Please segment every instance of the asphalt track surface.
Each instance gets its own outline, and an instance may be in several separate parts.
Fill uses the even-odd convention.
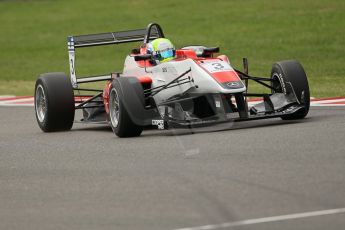
[[[0,229],[40,230],[61,229],[153,229],[171,230],[184,228],[189,229],[312,229],[345,229],[345,120],[345,107],[312,107],[307,119],[299,121],[284,121],[277,119],[230,124],[227,130],[212,132],[166,131],[146,130],[140,138],[122,139],[115,137],[110,129],[105,126],[75,124],[72,131],[46,134],[41,132],[36,123],[32,107],[0,107]],[[341,211],[328,213],[330,209]]]

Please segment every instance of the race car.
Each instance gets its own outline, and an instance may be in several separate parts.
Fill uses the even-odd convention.
[[[90,123],[109,124],[115,134],[119,137],[129,137],[140,136],[145,127],[155,127],[159,129],[184,128],[188,129],[227,123],[279,117],[285,120],[302,119],[308,114],[310,103],[310,95],[307,77],[303,68],[300,63],[294,60],[279,61],[273,64],[270,77],[257,77],[248,75],[248,62],[246,58],[243,59],[244,70],[240,71],[232,66],[227,56],[218,54],[220,51],[219,47],[207,47],[199,45],[188,46],[177,49],[169,43],[165,44],[164,50],[154,50],[155,41],[167,41],[160,25],[152,23],[143,29],[87,35],[69,36],[67,40],[70,70],[70,77],[63,73],[47,73],[39,75],[35,87],[35,112],[39,127],[45,132],[70,130],[75,122],[75,110],[82,110],[82,118],[77,122]],[[75,49],[86,47],[140,42],[128,55],[125,60],[123,71],[96,76],[82,77],[76,76]],[[248,93],[248,81],[254,81],[269,89],[269,93]],[[105,81],[104,89],[81,87],[86,83]],[[258,97],[263,98],[261,102],[249,108],[248,103],[248,97]],[[168,50],[170,55],[167,60],[163,60]]]

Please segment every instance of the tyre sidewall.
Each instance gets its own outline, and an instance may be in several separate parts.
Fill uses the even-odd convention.
[[[283,61],[275,63],[272,68],[271,74],[271,78],[277,78],[280,83],[281,89],[276,92],[272,90],[272,93],[282,93],[287,94],[294,93],[296,96],[298,101],[306,107],[296,114],[288,115],[281,118],[286,119],[297,119],[304,118],[307,114],[309,110],[310,104],[310,95],[309,86],[305,72],[303,68],[300,63],[294,60],[289,60],[287,61]],[[294,92],[291,92],[288,85],[290,81]]]
[[[118,104],[119,102],[119,108],[120,112],[119,115],[118,122],[117,126],[114,126],[113,121],[112,123],[111,117],[109,117],[109,121],[112,129],[115,134],[118,135],[120,131],[121,129],[122,131],[123,122],[121,122],[121,120],[123,117],[122,111],[123,107],[123,104],[121,99],[120,98],[119,91],[118,87],[115,87],[113,82],[113,85],[110,90],[109,99],[109,116],[111,116],[111,114],[113,110],[112,106],[111,108],[113,97],[113,92],[115,91],[119,99]]]
[[[110,116],[109,119],[110,125],[113,130],[114,133],[119,137],[131,137],[140,136],[141,133],[143,129],[144,128],[133,123],[133,122],[127,111],[122,98],[123,97],[121,89],[120,82],[115,79],[112,84],[112,86],[110,90],[109,100],[113,100],[113,90],[117,93],[119,101],[118,100],[120,112],[119,113],[118,123],[116,127],[112,124],[111,118]],[[113,110],[111,101],[109,101],[109,117],[112,109]]]
[[[75,112],[74,97],[73,89],[68,77],[62,73],[48,73],[40,75],[36,82],[35,89],[35,115],[39,126],[43,131],[47,132],[69,130],[72,128],[74,119]],[[37,87],[41,85],[43,89],[45,95],[46,101],[46,106],[47,110],[43,121],[41,123],[37,117],[36,106]]]
[[[47,92],[47,88],[45,84],[44,83],[40,77],[36,82],[35,87],[34,102],[35,110],[35,114],[37,122],[40,128],[45,132],[49,132],[53,127],[50,126],[52,125],[48,123],[49,117],[49,111],[47,111],[43,120],[44,121],[40,121],[37,114],[36,100],[37,94],[37,90],[39,86],[41,86],[44,92],[45,96],[46,107],[48,108],[49,100],[46,93]]]

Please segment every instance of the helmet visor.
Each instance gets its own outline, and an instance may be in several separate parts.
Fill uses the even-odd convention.
[[[169,49],[167,50],[166,50],[160,53],[161,58],[163,59],[170,58],[175,56],[175,51],[173,49]]]

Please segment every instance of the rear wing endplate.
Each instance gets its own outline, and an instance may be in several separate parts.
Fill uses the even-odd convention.
[[[76,75],[75,60],[75,49],[78,48],[97,46],[109,45],[142,41],[143,43],[147,43],[152,40],[158,38],[164,38],[163,32],[160,26],[155,23],[150,23],[146,29],[141,29],[124,31],[114,32],[95,34],[86,35],[68,36],[67,40],[68,52],[69,56],[70,74],[72,84],[74,88],[78,88],[78,83],[82,83],[89,82],[87,77],[81,78],[79,82]],[[96,76],[90,77],[90,82],[95,81],[110,80],[112,75],[108,75]]]

